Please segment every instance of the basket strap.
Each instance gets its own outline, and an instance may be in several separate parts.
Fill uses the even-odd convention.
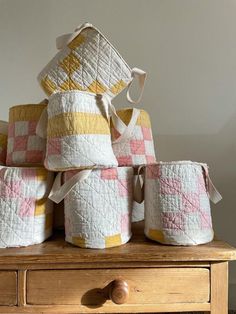
[[[148,74],[144,71],[138,68],[133,68],[131,73],[132,77],[132,79],[130,83],[128,84],[127,95],[127,99],[130,103],[135,104],[139,103],[141,100],[143,93],[146,79],[147,75]],[[137,100],[132,99],[131,95],[130,94],[130,90],[133,83],[135,79],[138,79],[140,91],[140,94]]]
[[[215,204],[222,200],[222,196],[221,195],[214,185],[209,175],[209,173],[208,168],[206,164],[202,164],[202,167],[204,171],[205,175],[206,186],[208,195],[210,200]]]
[[[70,33],[64,34],[56,38],[56,46],[58,50],[60,50],[62,49],[76,37],[80,34],[82,30],[89,27],[93,27],[93,25],[89,23],[86,22],[78,26],[73,33]]]
[[[139,166],[136,177],[135,178],[134,187],[133,196],[134,194],[134,199],[137,203],[141,204],[143,202],[144,198],[144,179],[142,175],[142,172],[144,168],[144,166]]]
[[[88,169],[86,170],[82,170],[80,171],[62,185],[61,186],[62,178],[62,172],[59,172],[56,177],[49,195],[49,199],[50,199],[57,204],[61,202],[73,188],[78,182],[81,182],[87,178],[91,174],[92,170],[93,169]]]
[[[42,138],[46,138],[47,136],[47,131],[48,117],[47,106],[43,111],[37,124],[36,129],[36,135],[37,135]]]

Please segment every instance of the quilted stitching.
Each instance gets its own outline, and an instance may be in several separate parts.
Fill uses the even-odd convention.
[[[147,219],[145,223],[145,232],[148,237],[149,230],[161,230],[164,235],[164,241],[168,244],[187,245],[204,243],[212,240],[213,234],[209,201],[206,190],[201,165],[196,163],[187,162],[183,163],[163,163],[153,166],[148,166],[146,173],[145,203]],[[158,215],[154,220],[155,212],[158,212]],[[155,221],[157,217],[159,221]]]
[[[106,93],[113,97],[122,91],[132,79],[131,75],[131,71],[129,67],[115,49],[104,37],[100,32],[92,28],[86,28],[70,43],[63,50],[58,52],[55,56],[43,70],[39,75],[38,78],[45,92],[49,95],[54,92],[71,90],[75,89],[85,91],[90,91],[94,93]]]
[[[47,176],[38,175],[43,171],[37,168],[10,168],[6,167],[0,170],[0,192],[1,196],[0,201],[1,206],[0,217],[0,247],[5,247],[24,246],[42,242],[49,236],[51,236],[52,226],[48,225],[47,218],[52,211],[52,203],[48,200],[39,203],[40,197],[47,197],[52,184],[53,174],[48,172]],[[36,213],[37,209],[37,206],[41,206],[40,211]],[[42,211],[42,206],[45,206],[45,211]],[[46,170],[43,170],[46,174]]]
[[[65,197],[65,202],[66,240],[72,243],[83,247],[102,248],[118,245],[127,242],[131,235],[130,230],[131,223],[130,218],[132,202],[132,188],[133,172],[132,168],[122,167],[124,168],[117,168],[117,175],[114,176],[114,171],[112,170],[106,174],[102,169],[93,170],[89,177],[83,181],[76,184],[70,193]],[[65,180],[69,180],[70,176],[70,171],[64,174]],[[124,193],[120,194],[119,185],[122,187]],[[72,239],[80,239],[78,242]]]

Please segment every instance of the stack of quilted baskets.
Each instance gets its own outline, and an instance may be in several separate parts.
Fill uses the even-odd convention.
[[[210,179],[207,165],[188,161],[178,162],[156,162],[150,119],[146,111],[134,108],[116,110],[110,101],[126,88],[128,102],[137,104],[141,98],[147,73],[137,68],[131,69],[117,51],[98,29],[87,23],[77,28],[74,33],[60,36],[57,40],[58,52],[39,74],[38,79],[49,99],[38,104],[20,105],[10,108],[9,123],[0,121],[0,191],[0,247],[25,246],[42,242],[52,234],[53,226],[53,207],[54,209],[54,227],[65,228],[65,239],[74,245],[85,248],[108,248],[126,243],[131,237],[131,223],[145,219],[145,233],[148,238],[162,243],[176,245],[194,245],[208,242],[213,239],[213,233],[209,198],[216,202],[221,198]],[[140,97],[136,102],[131,98],[129,90],[135,78],[140,84]]]

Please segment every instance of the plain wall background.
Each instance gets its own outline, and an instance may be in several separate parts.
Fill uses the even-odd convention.
[[[86,21],[91,22],[103,31],[131,66],[138,66],[148,71],[148,79],[143,100],[141,104],[151,115],[158,157],[162,160],[174,160],[187,159],[208,162],[214,182],[225,199],[216,206],[212,206],[216,235],[236,246],[236,214],[235,207],[236,185],[236,19],[236,0],[230,0],[85,0],[0,0],[0,119],[7,119],[9,107],[15,104],[37,102],[45,97],[36,80],[36,76],[56,52],[55,39],[60,34],[73,31],[76,26]],[[230,284],[236,284],[236,264],[231,263]],[[123,95],[115,100],[116,105],[122,107],[127,105]],[[236,296],[232,291],[232,303]]]

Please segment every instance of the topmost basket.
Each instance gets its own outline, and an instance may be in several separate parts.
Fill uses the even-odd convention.
[[[85,23],[76,29],[74,33],[63,35],[57,38],[57,47],[59,51],[49,63],[45,67],[38,76],[39,81],[46,94],[49,95],[56,92],[72,90],[76,90],[87,91],[98,94],[106,94],[111,98],[113,98],[132,82],[134,77],[138,76],[141,89],[140,97],[137,101],[133,101],[127,92],[127,97],[130,102],[138,102],[141,98],[142,93],[146,76],[145,72],[137,68],[131,69],[118,52],[99,30],[89,23]]]

